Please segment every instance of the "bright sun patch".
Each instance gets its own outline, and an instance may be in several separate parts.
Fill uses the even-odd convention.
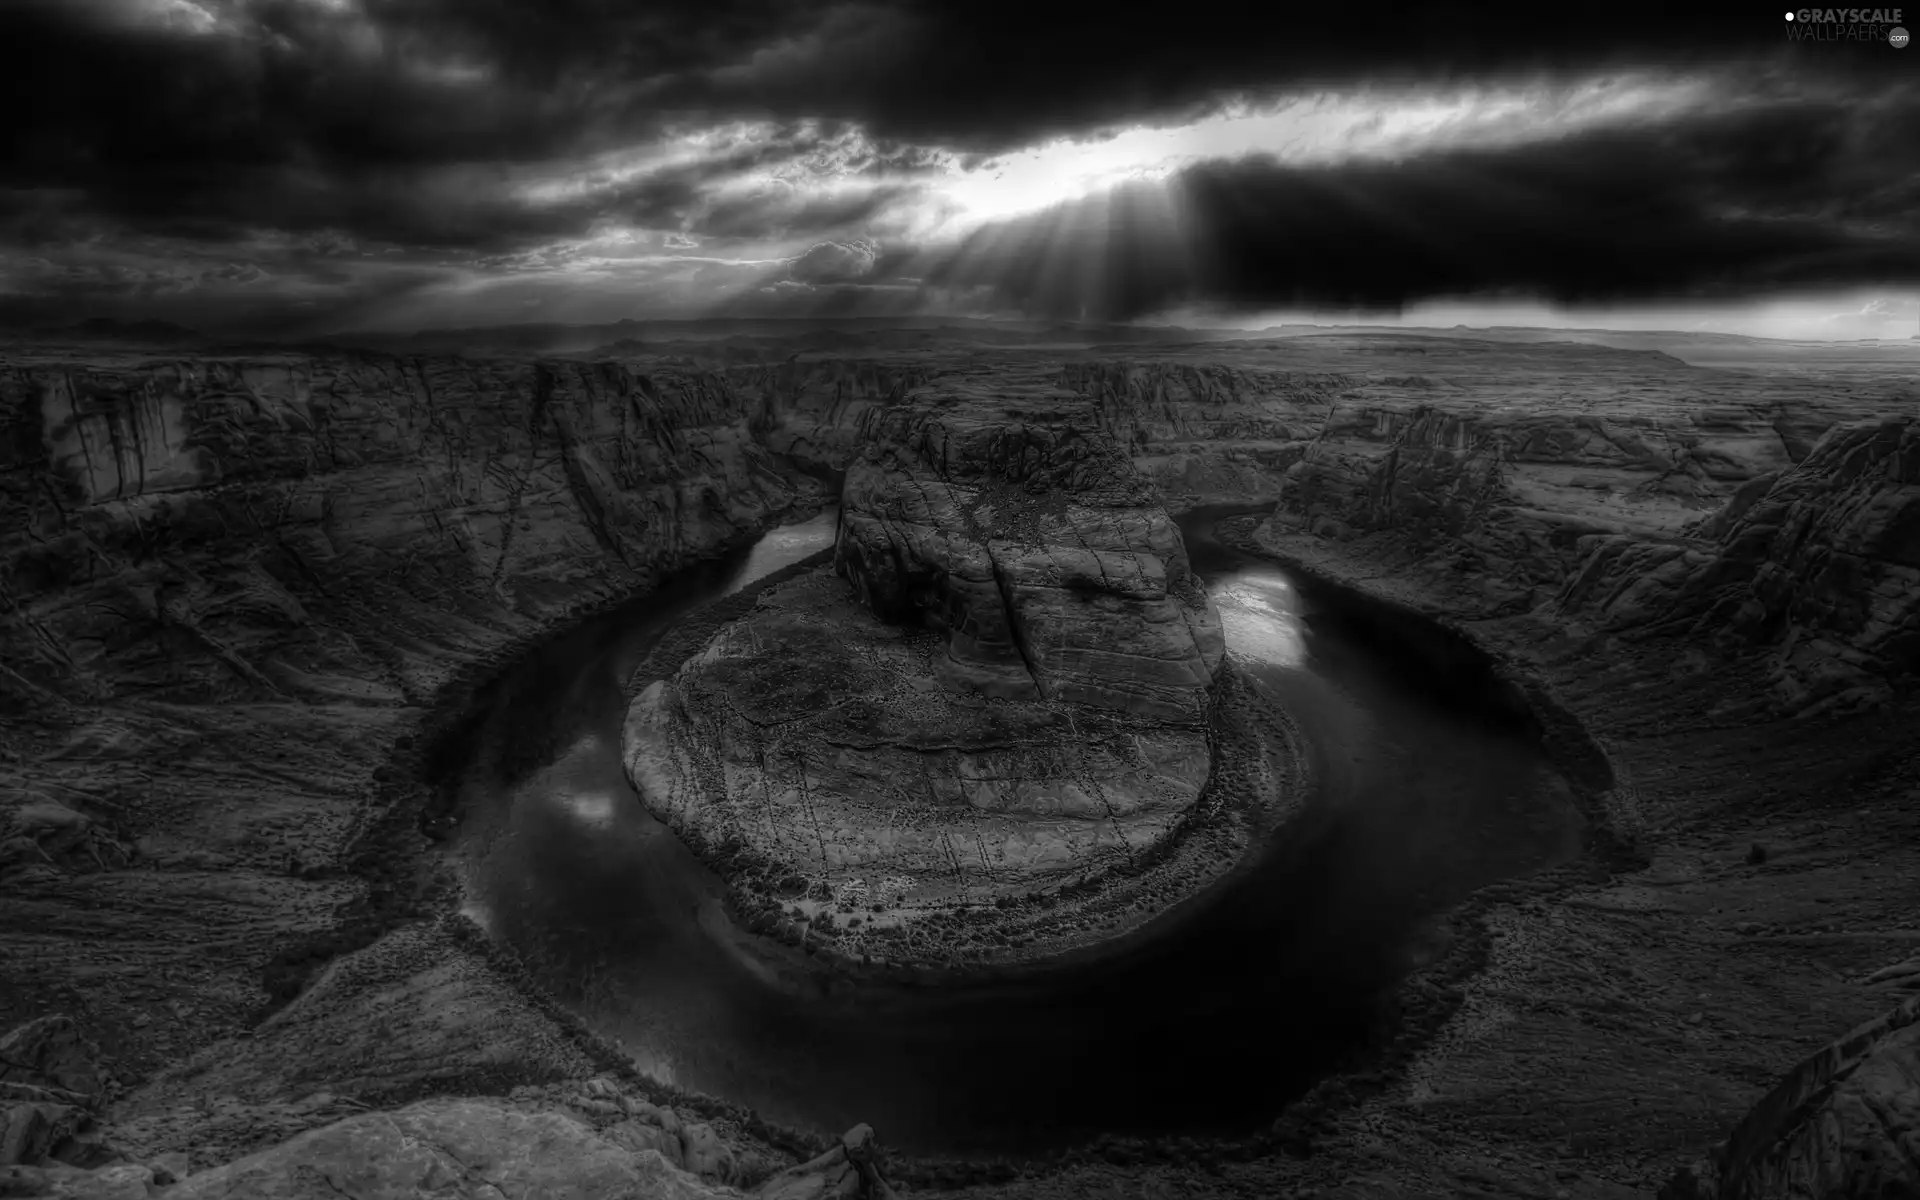
[[[1546,136],[1561,136],[1610,122],[1651,119],[1702,104],[1711,89],[1698,77],[1678,80],[1625,75],[1600,77],[1572,85],[1461,89],[1452,92],[1368,90],[1345,94],[1303,96],[1261,106],[1238,103],[1205,118],[1180,125],[1130,127],[1096,139],[1059,139],[966,168],[953,161],[935,185],[924,232],[949,233],[1061,204],[1128,181],[1160,179],[1195,162],[1267,155],[1289,162],[1325,162],[1358,157],[1388,157],[1449,147],[1506,145]]]

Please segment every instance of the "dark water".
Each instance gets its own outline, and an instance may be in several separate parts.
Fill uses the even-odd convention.
[[[1525,734],[1466,670],[1441,670],[1344,618],[1339,603],[1210,541],[1211,513],[1186,522],[1190,550],[1224,615],[1230,649],[1296,716],[1309,739],[1318,786],[1310,811],[1250,870],[1167,936],[1126,955],[1016,985],[928,991],[830,984],[801,966],[771,971],[720,915],[718,883],[639,805],[620,768],[621,681],[673,615],[827,544],[831,518],[773,533],[747,556],[695,573],[637,615],[599,620],[534,655],[493,694],[480,750],[468,771],[463,838],[475,916],[530,961],[559,996],[660,1079],[751,1105],[774,1121],[835,1133],[864,1119],[902,1150],[936,1153],[1040,1151],[1101,1133],[1244,1133],[1258,1129],[1368,1032],[1376,998],[1422,955],[1433,913],[1483,883],[1572,855],[1580,823],[1561,782]]]

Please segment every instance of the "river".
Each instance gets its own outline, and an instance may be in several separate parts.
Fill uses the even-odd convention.
[[[1213,541],[1213,511],[1182,521],[1194,562],[1222,613],[1230,652],[1296,716],[1309,743],[1316,786],[1307,812],[1248,868],[1159,940],[1073,970],[990,987],[909,989],[772,975],[721,914],[719,881],[643,809],[624,777],[619,750],[624,678],[675,617],[831,543],[833,514],[773,531],[733,558],[691,570],[642,604],[589,622],[529,655],[484,695],[478,749],[463,770],[460,849],[473,916],[521,955],[558,998],[660,1080],[751,1106],[772,1122],[833,1133],[868,1120],[892,1146],[917,1153],[1033,1153],[1072,1144],[1099,1134],[1243,1134],[1259,1129],[1368,1033],[1378,997],[1433,949],[1434,915],[1480,885],[1575,855],[1582,825],[1567,788],[1523,727],[1468,673],[1433,670],[1346,618],[1342,599]]]

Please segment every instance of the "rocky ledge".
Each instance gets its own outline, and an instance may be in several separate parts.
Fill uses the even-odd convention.
[[[1090,409],[1056,402],[1020,406],[960,399],[889,408],[864,423],[862,456],[847,473],[834,564],[767,589],[751,612],[725,625],[670,677],[648,683],[633,702],[625,735],[629,774],[648,806],[709,860],[723,865],[750,926],[807,942],[823,940],[851,959],[918,966],[1032,960],[1122,933],[1149,919],[1181,890],[1217,876],[1234,858],[1174,853],[1209,784],[1224,644],[1218,617],[1192,575],[1178,530]],[[1078,911],[1029,912],[1028,903],[1066,890]]]

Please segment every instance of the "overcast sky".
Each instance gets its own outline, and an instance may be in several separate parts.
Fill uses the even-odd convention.
[[[1245,324],[1319,318],[1704,328],[1782,336],[1905,336],[1920,331],[1920,50],[1875,42],[1789,41],[1781,11],[1756,9],[1747,24],[1691,7],[1285,5],[1269,24],[1248,23],[1249,4],[799,3],[790,0],[0,0],[0,103],[0,319],[160,318],[211,329],[283,334],[642,317],[936,313]]]

